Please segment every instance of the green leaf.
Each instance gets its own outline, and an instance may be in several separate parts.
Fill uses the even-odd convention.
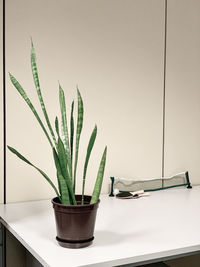
[[[61,203],[66,205],[70,205],[71,204],[70,202],[68,189],[66,185],[66,182],[64,178],[61,173],[62,172],[58,172],[57,170],[57,178],[59,182],[59,187],[61,191]]]
[[[33,77],[36,89],[40,103],[44,116],[50,132],[55,144],[56,144],[56,139],[52,128],[49,119],[46,109],[43,99],[41,91],[40,86],[39,80],[37,67],[36,60],[35,50],[33,44],[33,42],[31,42],[32,46],[31,47],[31,65]]]
[[[28,160],[23,156],[16,150],[13,147],[7,146],[10,151],[20,158],[20,159],[28,164],[33,167],[40,172],[42,176],[46,179],[49,184],[51,185],[59,199],[61,200],[60,196],[56,187],[49,177],[40,169],[34,165]]]
[[[69,176],[68,173],[68,166],[67,168],[68,163],[67,158],[65,152],[64,145],[60,137],[58,137],[58,144],[57,148],[58,156],[62,173],[64,177]]]
[[[69,172],[71,180],[72,180],[72,169],[71,158],[69,146],[69,139],[68,130],[67,121],[66,110],[65,99],[64,92],[60,85],[59,86],[59,94],[60,106],[62,121],[62,132],[64,147],[66,152],[67,160],[68,160]]]
[[[58,156],[55,149],[53,147],[53,151],[54,161],[56,166],[57,172],[57,176],[59,187],[60,192],[61,196],[61,203],[64,204],[70,205],[70,202],[68,189],[66,181],[63,176],[62,173],[60,164]]]
[[[102,158],[100,164],[98,172],[96,181],[94,189],[90,203],[91,204],[93,204],[97,202],[98,201],[101,190],[103,179],[105,167],[106,160],[107,148],[108,147],[105,147]]]
[[[74,171],[74,181],[73,188],[74,186],[74,191],[75,193],[76,181],[76,175],[78,159],[79,146],[80,138],[81,133],[83,124],[83,115],[84,111],[83,107],[83,103],[81,95],[77,87],[78,103],[78,115],[76,131],[76,141],[75,154]]]
[[[73,148],[74,132],[74,118],[73,114],[74,108],[74,102],[73,100],[71,107],[71,111],[70,126],[70,140],[71,156],[71,163],[73,160]]]
[[[56,116],[55,122],[55,126],[58,137],[60,137],[59,128],[58,118]]]
[[[91,135],[88,146],[87,151],[84,167],[83,179],[82,190],[82,202],[80,203],[84,204],[84,197],[85,183],[87,168],[89,160],[91,153],[91,152],[93,148],[97,133],[97,127],[96,124]]]
[[[10,79],[12,83],[20,94],[25,101],[28,105],[36,118],[45,134],[52,148],[53,148],[53,145],[49,136],[39,116],[32,103],[28,97],[26,93],[22,87],[12,74],[9,73]]]
[[[58,141],[57,149],[58,151],[58,157],[61,169],[62,176],[65,178],[66,182],[69,192],[70,196],[72,200],[72,202],[75,206],[77,204],[75,198],[74,191],[73,193],[72,181],[69,175],[69,171],[67,158],[66,157],[64,145],[62,141],[59,136]]]

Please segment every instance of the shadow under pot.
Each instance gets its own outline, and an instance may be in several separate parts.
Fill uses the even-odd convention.
[[[52,199],[52,202],[54,210],[56,224],[57,234],[56,238],[60,246],[68,248],[81,248],[86,247],[92,244],[94,237],[93,235],[94,233],[97,209],[99,205],[100,200],[94,204],[90,204],[91,196],[84,196],[84,205],[81,205],[81,195],[76,195],[75,197],[78,205],[65,205],[60,203],[58,197]]]

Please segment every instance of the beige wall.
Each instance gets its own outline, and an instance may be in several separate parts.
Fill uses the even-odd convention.
[[[0,145],[1,149],[0,156],[0,203],[3,203],[3,59],[2,61],[3,55],[3,31],[1,30],[0,33],[0,60],[1,58],[0,65],[0,81],[1,85],[0,96],[0,134]],[[2,29],[3,25],[3,2],[4,1],[0,0],[0,28]]]
[[[169,0],[168,3],[168,27],[167,50],[167,65],[166,88],[166,123],[165,142],[166,146],[165,161],[165,175],[168,175],[188,169],[190,174],[192,183],[195,184],[200,184],[200,165],[199,163],[200,155],[200,77],[199,73],[200,67],[200,37],[199,33],[200,29],[200,19],[199,15],[200,9],[200,1],[196,0],[175,0],[177,1]]]
[[[96,122],[98,126],[98,136],[88,171],[87,184],[87,192],[91,194],[101,154],[104,146],[108,144],[108,154],[103,193],[108,191],[109,176],[119,176],[145,178],[161,176],[162,129],[163,55],[164,33],[164,1],[156,0],[100,0],[96,1],[90,0],[71,0],[47,1],[39,1],[21,0],[15,1],[7,0],[6,16],[7,20],[7,51],[6,56],[8,70],[18,78],[38,109],[38,102],[32,81],[29,56],[30,52],[30,36],[32,36],[36,47],[41,83],[51,120],[54,121],[55,116],[58,112],[58,79],[66,92],[68,104],[75,96],[75,88],[78,83],[85,103],[85,120],[80,151],[81,155],[78,176],[82,177],[82,167],[89,136]],[[50,148],[40,128],[23,101],[8,80],[7,85],[7,104],[8,144],[13,146],[48,173],[50,177],[55,177],[55,172]],[[8,152],[7,176],[8,202],[17,201],[48,198],[54,195],[42,177],[35,171]]]
[[[160,177],[162,166],[162,112],[163,90],[164,24],[164,1],[154,0],[109,0],[88,0],[48,1],[48,5],[43,1],[20,0],[16,1],[7,0],[6,19],[6,50],[7,69],[15,75],[23,85],[36,107],[40,110],[32,79],[30,65],[30,35],[33,39],[36,49],[43,92],[52,123],[59,112],[58,107],[58,79],[66,92],[68,105],[75,96],[75,86],[79,85],[85,104],[85,119],[81,145],[78,177],[82,177],[82,168],[89,135],[96,122],[98,126],[98,136],[88,171],[87,184],[87,193],[91,193],[100,158],[104,145],[108,144],[108,154],[103,193],[108,191],[109,176],[118,176],[144,178]],[[199,50],[200,39],[197,33],[200,27],[199,11],[200,5],[198,0],[180,0],[174,1],[168,0],[167,49],[165,131],[165,176],[188,169],[193,184],[199,184],[199,139],[200,127],[198,122],[200,113],[199,104],[200,95],[199,82],[200,55]],[[49,146],[40,128],[26,105],[8,80],[7,85],[7,136],[8,144],[14,146],[33,162],[47,172],[50,177],[55,177],[55,171]],[[8,202],[16,201],[49,198],[55,195],[40,175],[8,152],[7,176]],[[80,192],[81,183],[77,187]]]

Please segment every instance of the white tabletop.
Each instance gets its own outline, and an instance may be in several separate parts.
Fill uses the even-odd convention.
[[[54,216],[52,206],[50,200],[0,205],[0,213],[1,221],[28,250],[45,266],[57,267],[66,266],[70,267],[75,266],[113,266],[131,263],[137,263],[167,258],[176,255],[183,255],[194,252],[200,251],[200,187],[196,186],[191,190],[184,188],[153,192],[150,196],[137,199],[122,200],[108,197],[107,195],[101,196],[101,201],[97,217],[94,242],[92,246],[80,249],[69,249],[60,247],[57,243],[55,239],[56,234]]]

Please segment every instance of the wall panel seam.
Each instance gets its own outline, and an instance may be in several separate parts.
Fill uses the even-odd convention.
[[[162,177],[164,177],[165,173],[165,125],[166,105],[165,107],[166,99],[166,62],[167,38],[167,5],[168,0],[164,0],[165,2],[164,9],[164,52],[163,69],[163,112],[163,116],[162,121],[163,119],[162,128]],[[162,186],[164,186],[163,183],[163,179],[162,182]]]
[[[5,205],[6,203],[6,73],[5,66],[6,62],[5,55],[5,7],[6,3],[4,2],[7,0],[3,0],[3,201]]]

